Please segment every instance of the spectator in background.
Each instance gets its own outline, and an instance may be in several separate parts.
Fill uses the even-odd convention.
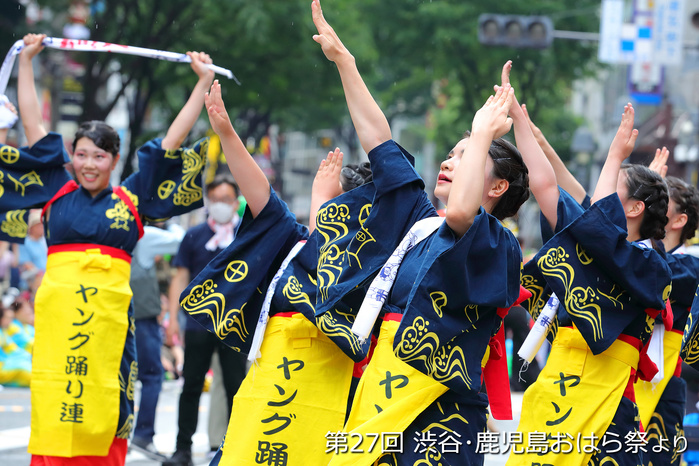
[[[30,290],[32,297],[40,284],[46,268],[48,249],[46,240],[44,236],[44,228],[41,218],[41,210],[37,209],[32,209],[29,214],[28,219],[28,233],[23,244],[19,244],[19,264],[22,281],[26,284],[26,288]]]
[[[9,334],[8,329],[14,318],[14,311],[10,308],[0,305],[0,385],[16,386],[23,387],[29,387],[31,376],[31,354],[17,345]]]
[[[33,307],[30,302],[28,292],[23,292],[15,299],[13,303],[8,306],[14,313],[14,319],[8,328],[7,332],[11,339],[21,348],[31,354],[33,350],[35,329],[34,331],[34,314]]]
[[[0,286],[0,290],[6,290],[13,285],[12,280],[12,270],[16,265],[17,261],[15,256],[13,253],[11,243],[4,241],[0,241],[0,282],[2,283]]]
[[[163,461],[167,458],[158,452],[153,443],[156,407],[162,386],[163,368],[160,357],[162,338],[159,317],[161,310],[160,291],[156,271],[156,256],[176,253],[185,232],[178,224],[172,224],[167,229],[150,226],[144,227],[144,235],[138,242],[134,250],[131,268],[130,286],[133,293],[132,303],[134,310],[135,328],[138,368],[138,379],[142,384],[138,414],[131,444],[131,448],[142,453],[149,458],[156,461]]]
[[[167,294],[161,292],[161,312],[160,319],[162,331],[166,336],[161,351],[161,360],[165,374],[165,380],[179,379],[181,375],[184,361],[184,352],[179,334],[168,334],[167,330],[169,325],[169,300]]]
[[[171,458],[162,464],[169,465],[192,465],[191,451],[192,439],[198,423],[199,402],[205,379],[214,351],[218,351],[228,403],[227,415],[229,418],[233,398],[245,375],[246,356],[227,347],[219,339],[187,315],[186,328],[184,334],[184,361],[183,372],[184,382],[179,402],[176,450]],[[167,332],[168,340],[179,333],[179,297],[192,279],[197,276],[210,261],[233,241],[239,217],[236,211],[238,207],[238,189],[231,175],[223,174],[216,176],[213,181],[206,186],[206,204],[208,211],[207,221],[188,230],[186,235],[173,262],[176,272],[172,280],[169,292],[170,317]]]

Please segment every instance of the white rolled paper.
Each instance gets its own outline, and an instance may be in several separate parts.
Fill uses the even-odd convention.
[[[18,118],[16,114],[14,113],[8,108],[4,105],[9,101],[5,95],[0,95],[0,129],[11,128],[16,122]]]
[[[437,230],[445,221],[445,217],[429,217],[418,221],[414,224],[388,259],[377,276],[373,280],[360,307],[350,332],[356,335],[361,342],[365,341],[369,336],[392,286],[403,258],[407,251]]]
[[[518,355],[529,363],[534,359],[547,335],[557,311],[560,303],[554,292],[550,297],[534,324],[518,352]]]
[[[648,346],[647,353],[652,362],[656,364],[658,371],[650,382],[654,384],[661,382],[664,377],[664,341],[665,327],[663,322],[655,322],[651,339]]]
[[[369,337],[384,303],[385,299],[380,299],[381,290],[377,288],[370,287],[367,293],[367,297],[371,295],[378,299],[364,299],[359,311],[351,328],[351,332],[356,335],[361,342],[364,342]]]

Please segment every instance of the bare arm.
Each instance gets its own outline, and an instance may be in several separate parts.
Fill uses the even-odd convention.
[[[592,199],[592,203],[616,192],[619,173],[623,162],[632,153],[639,130],[633,129],[634,121],[634,110],[630,102],[625,107],[621,122],[618,130],[610,147],[607,158],[603,167]]]
[[[342,189],[340,183],[340,173],[342,168],[343,154],[338,147],[333,151],[328,153],[327,158],[322,161],[313,182],[309,218],[309,229],[311,233],[316,228],[316,219],[317,213],[321,205],[342,193]]]
[[[190,274],[188,269],[184,267],[178,267],[171,281],[168,292],[168,301],[170,318],[168,327],[166,331],[166,339],[171,342],[173,337],[179,334],[180,330],[179,325],[178,315],[180,307],[180,303],[179,299],[181,294],[186,288],[190,281]]]
[[[221,96],[221,88],[219,82],[215,80],[209,93],[205,95],[205,102],[211,125],[214,131],[219,135],[223,151],[229,168],[237,182],[241,193],[245,198],[253,217],[257,216],[267,204],[271,193],[268,180],[260,168],[251,156],[232,125]]]
[[[447,202],[446,217],[445,221],[458,237],[462,237],[466,233],[472,224],[481,205],[485,179],[486,160],[492,140],[501,136],[508,132],[512,125],[512,119],[507,115],[514,98],[514,92],[508,83],[499,89],[494,96],[489,97],[483,107],[476,113],[472,125],[472,132],[467,146],[455,171]]]
[[[549,143],[539,128],[534,124],[530,118],[525,103],[521,107],[538,144],[542,149],[546,157],[553,168],[558,184],[570,194],[578,203],[582,204],[587,194],[584,187],[580,183],[572,174],[560,158],[553,147]]]
[[[557,221],[557,208],[559,196],[558,186],[555,172],[538,143],[530,126],[527,118],[515,97],[513,97],[514,101],[509,112],[513,122],[517,146],[529,171],[529,186],[551,228],[555,229]],[[502,85],[510,84],[509,76],[512,64],[509,60],[503,67],[502,74]]]
[[[355,59],[341,41],[333,29],[324,18],[319,0],[312,0],[312,17],[319,33],[312,38],[320,44],[325,55],[328,59],[336,64],[342,83],[349,111],[363,149],[367,153],[382,143],[392,138],[390,127],[385,116],[367,88],[356,66]]]
[[[199,78],[189,98],[170,126],[166,135],[163,139],[161,145],[164,150],[172,150],[180,148],[182,144],[194,125],[200,114],[204,104],[204,96],[212,82],[214,74],[214,72],[205,66],[213,62],[207,53],[199,52],[186,52],[192,59],[191,66]]]
[[[46,35],[44,34],[28,34],[23,37],[25,45],[19,56],[18,81],[18,105],[24,130],[29,146],[31,147],[48,133],[43,124],[42,114],[35,86],[32,62],[33,57],[39,53],[44,48],[41,44]]]

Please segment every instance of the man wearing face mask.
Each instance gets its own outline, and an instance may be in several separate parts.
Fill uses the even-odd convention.
[[[191,455],[192,437],[197,427],[200,397],[214,351],[218,352],[226,394],[229,416],[233,398],[245,375],[245,364],[246,356],[227,347],[213,334],[208,332],[188,315],[184,335],[184,363],[182,371],[184,382],[179,402],[178,421],[178,431],[175,454],[163,465],[192,465]],[[207,221],[189,229],[172,264],[177,268],[169,289],[170,321],[166,336],[169,342],[179,332],[178,316],[179,308],[179,296],[189,283],[213,258],[233,241],[239,217],[236,211],[239,205],[237,187],[231,175],[218,175],[206,187],[206,205],[208,213]]]

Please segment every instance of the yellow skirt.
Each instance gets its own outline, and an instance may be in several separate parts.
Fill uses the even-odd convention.
[[[47,268],[35,300],[35,339],[31,388],[31,433],[28,450],[31,454],[63,457],[107,455],[116,433],[120,406],[119,370],[128,328],[128,309],[132,294],[129,286],[130,264],[125,260],[101,253],[99,249],[89,249],[82,251],[58,252],[48,255]]]
[[[260,352],[259,364],[253,365],[235,396],[220,465],[250,465],[267,464],[271,457],[285,458],[288,466],[324,465],[330,461],[330,455],[326,453],[326,433],[341,431],[345,417],[354,363],[339,348],[299,312],[289,317],[273,316],[269,320]]]
[[[518,429],[523,435],[523,443],[511,452],[507,462],[508,466],[540,464],[553,464],[557,466],[586,465],[594,452],[593,447],[597,442],[587,441],[583,438],[595,435],[599,441],[608,428],[616,412],[630,377],[631,370],[637,367],[639,356],[638,350],[631,344],[617,339],[604,353],[593,355],[578,329],[560,327],[556,336],[547,362],[535,383],[526,390],[522,404],[522,414]],[[552,440],[540,440],[552,435]]]
[[[382,323],[377,344],[370,362],[360,380],[345,429],[348,433],[349,445],[353,445],[362,438],[361,452],[344,451],[335,455],[330,463],[331,466],[362,465],[372,464],[383,453],[380,441],[370,449],[373,439],[385,433],[402,433],[416,418],[423,411],[448,390],[447,387],[415,369],[395,356],[393,349],[393,342],[400,323],[396,321],[387,320]]]

